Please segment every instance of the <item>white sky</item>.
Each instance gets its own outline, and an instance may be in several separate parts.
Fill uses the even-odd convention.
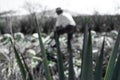
[[[55,9],[57,7],[62,7],[64,9],[68,9],[68,10],[82,14],[93,14],[95,10],[99,12],[101,14],[113,14],[120,13],[120,9],[117,9],[118,6],[120,6],[120,0],[4,0],[0,0],[0,11],[15,10],[19,11],[18,12],[18,14],[25,14],[26,12],[27,11],[23,8],[23,4],[24,5],[26,1],[30,1],[28,2],[35,4],[41,4],[44,8],[46,5],[48,9]]]

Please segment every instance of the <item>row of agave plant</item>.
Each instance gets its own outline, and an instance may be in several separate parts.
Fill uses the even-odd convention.
[[[102,75],[102,69],[103,61],[104,51],[105,39],[105,35],[104,38],[103,43],[101,48],[101,52],[97,61],[97,63],[95,69],[93,69],[93,65],[92,52],[92,41],[91,30],[88,30],[87,23],[85,23],[83,44],[82,55],[80,55],[81,57],[82,63],[80,69],[81,67],[81,71],[80,75],[79,80],[120,80],[120,55],[118,51],[120,39],[120,30],[119,32],[113,49],[112,52],[111,56],[110,56],[104,78]],[[33,76],[25,62],[21,57],[18,52],[15,46],[14,41],[13,42],[11,38],[11,41],[15,54],[16,59],[20,69],[23,80],[34,80]],[[38,30],[39,40],[39,44],[41,49],[43,61],[44,63],[44,68],[45,72],[46,80],[52,80],[52,78],[49,67],[48,66],[48,62],[46,54],[46,51],[42,40],[40,31],[39,32]],[[64,70],[62,57],[61,53],[59,40],[58,39],[56,34],[55,38],[57,49],[58,65],[59,80],[65,80]],[[69,78],[67,79],[71,80],[75,80],[75,75],[73,67],[72,48],[70,41],[68,41],[68,45],[69,59]],[[39,30],[37,19],[35,17],[36,28]]]

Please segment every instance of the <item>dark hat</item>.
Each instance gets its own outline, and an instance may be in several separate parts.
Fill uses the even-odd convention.
[[[56,12],[62,12],[63,11],[59,6],[57,9],[56,7]]]

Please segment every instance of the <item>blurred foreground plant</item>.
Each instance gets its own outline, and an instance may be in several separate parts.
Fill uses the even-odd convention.
[[[80,80],[102,80],[102,77],[105,80],[120,80],[120,64],[119,66],[120,62],[120,54],[118,54],[118,50],[120,41],[120,31],[119,31],[114,47],[108,63],[106,71],[105,76],[102,76],[102,73],[103,69],[102,71],[103,61],[104,52],[105,40],[105,36],[104,38],[102,46],[100,55],[97,61],[96,67],[94,70],[93,68],[92,47],[92,41],[91,30],[88,30],[88,25],[85,25],[84,32],[83,48],[81,57],[82,63],[80,69],[81,67]],[[26,80],[28,74],[29,80],[33,80],[33,76],[32,76],[30,71],[29,71],[27,66],[23,59],[21,59],[22,56],[20,57],[18,52],[15,47],[14,43],[12,41],[11,39],[11,42],[13,46],[14,49],[17,62],[20,68],[21,73],[23,78],[23,80]],[[45,50],[43,42],[41,38],[41,33],[38,31],[40,47],[41,47],[42,56],[44,64],[45,74],[46,80],[52,80],[51,74],[48,66],[48,62],[46,54],[46,50]],[[58,41],[57,34],[55,38],[56,42],[57,49],[58,55],[57,53],[58,61],[58,66],[59,80],[65,80],[64,71],[62,56],[62,52],[61,54],[59,39]],[[75,79],[74,74],[73,64],[72,59],[73,61],[72,57],[73,59],[72,52],[71,44],[69,41],[68,51],[69,49],[69,63],[68,61],[69,65],[69,76],[68,80],[73,80]],[[39,25],[38,25],[36,17],[35,16],[36,27],[39,31]]]
[[[15,54],[15,57],[17,61],[18,65],[20,69],[20,70],[23,80],[28,80],[26,79],[31,80],[33,80],[33,77],[31,73],[28,68],[28,67],[25,62],[22,55],[20,57],[20,55],[17,50],[14,44],[14,40],[13,42],[11,38],[10,40]]]
[[[101,53],[97,62],[96,67],[94,72],[94,69],[92,67],[92,61],[93,63],[92,58],[92,42],[90,41],[92,41],[90,30],[88,35],[87,31],[88,33],[88,29],[87,27],[85,28],[84,37],[83,51],[82,56],[82,62],[81,73],[80,80],[102,80],[103,77],[102,74],[103,58],[104,52],[105,39],[104,39],[101,50]],[[119,57],[118,59],[118,55],[120,58],[120,54],[118,54],[118,50],[120,41],[120,31],[119,31],[115,44],[113,49],[112,54],[110,57],[107,67],[107,69],[105,75],[104,80],[120,80],[119,76],[120,74],[120,67],[118,67],[118,65],[120,62]],[[116,74],[118,75],[115,75]]]

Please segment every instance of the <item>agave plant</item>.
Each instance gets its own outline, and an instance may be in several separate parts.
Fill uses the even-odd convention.
[[[1,36],[0,42],[4,45],[8,44],[10,42],[10,38],[13,42],[14,40],[11,34],[3,34],[5,35]]]
[[[14,34],[14,39],[18,41],[20,41],[24,39],[24,34],[19,32],[18,32]]]
[[[93,31],[91,36],[91,31],[92,30],[88,30],[88,24],[85,23],[84,27],[84,32],[83,47],[81,57],[81,61],[80,64],[82,65],[78,67],[81,69],[81,70],[79,74],[79,80],[111,80],[120,80],[120,54],[118,54],[118,50],[120,41],[120,30],[117,36],[115,44],[108,62],[107,68],[104,76],[102,76],[103,57],[104,55],[105,40],[106,36],[104,36],[103,43],[102,45],[100,54],[98,60],[97,59],[95,70],[93,67],[93,60],[92,39],[95,39],[91,37],[94,35]],[[22,55],[20,56],[14,44],[11,39],[11,42],[13,46],[14,49],[17,62],[20,68],[21,73],[23,78],[23,80],[27,80],[26,79],[28,76],[30,80],[34,80],[33,77],[34,77],[29,70],[28,65],[27,66],[23,58],[22,57],[21,59]],[[42,59],[44,64],[44,68],[46,80],[52,80],[52,78],[49,67],[50,66],[48,60],[47,61],[47,56],[46,51],[44,46],[46,46],[43,44],[47,41],[44,42],[42,38],[41,39],[41,35],[40,31],[38,31],[38,36],[40,48],[41,49]],[[63,64],[62,55],[60,48],[60,44],[59,39],[58,39],[56,34],[55,33],[55,38],[57,49],[57,59],[58,63],[57,64],[58,66],[59,80],[65,80],[65,73]],[[69,59],[68,65],[69,63],[68,76],[68,80],[75,80],[75,70],[73,62],[72,47],[71,43],[72,42],[68,41],[68,49],[69,55],[68,59]],[[36,18],[35,16],[36,27],[38,30],[39,26]],[[47,39],[49,38],[48,36]],[[33,54],[34,56],[34,53]]]
[[[117,60],[120,59],[116,56],[120,54],[117,54],[118,52],[120,37],[120,30],[117,37],[116,42],[114,47],[110,58],[108,63],[106,72],[105,73],[105,77],[102,76],[102,71],[103,59],[104,51],[105,39],[104,39],[101,50],[101,53],[97,62],[97,64],[95,70],[96,71],[93,71],[92,62],[92,42],[90,41],[92,41],[90,30],[89,32],[89,36],[87,32],[88,32],[87,28],[85,29],[84,38],[83,50],[82,57],[82,62],[81,73],[80,80],[102,80],[103,77],[104,79],[105,80],[118,80],[120,79],[118,75],[120,74],[119,72],[120,68],[118,68],[118,63],[119,65],[120,61]],[[113,74],[115,74],[116,72],[117,76]]]

